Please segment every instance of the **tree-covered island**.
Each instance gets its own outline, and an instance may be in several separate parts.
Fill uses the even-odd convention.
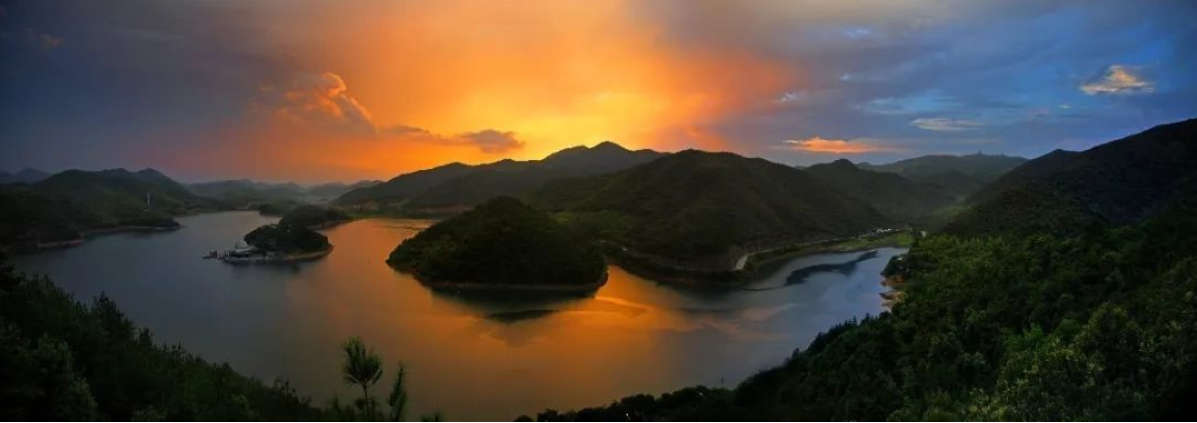
[[[422,282],[436,289],[465,290],[521,290],[580,293],[593,291],[606,282],[605,262],[597,250],[556,222],[547,214],[533,209],[511,197],[499,197],[482,204],[470,211],[436,224],[400,244],[390,255],[387,263],[400,270],[412,273]]]

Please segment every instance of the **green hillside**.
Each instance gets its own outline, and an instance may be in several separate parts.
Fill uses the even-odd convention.
[[[533,196],[533,205],[555,212],[572,226],[594,237],[643,253],[695,267],[728,271],[740,254],[763,246],[854,235],[886,224],[887,220],[867,204],[840,194],[803,171],[761,159],[751,159],[728,153],[713,153],[687,150],[614,174],[556,181],[548,184]]]
[[[532,209],[514,198],[500,197],[488,201],[467,212],[436,224],[400,244],[390,255],[387,264],[414,273],[419,279],[436,287],[445,284],[456,286],[463,284],[488,287],[597,287],[605,273],[605,264],[600,254],[587,241],[572,234],[546,214]]]
[[[940,186],[916,183],[897,174],[864,170],[859,168],[848,160],[841,159],[830,163],[813,165],[804,170],[824,183],[846,194],[866,202],[885,215],[895,221],[905,221],[929,216],[936,212],[956,203],[956,197]]]
[[[995,232],[1011,233],[1074,232],[1092,224],[1122,224],[1140,221],[1162,210],[1177,199],[1192,195],[1197,186],[1197,119],[1161,126],[1078,153],[1057,151],[1031,161],[1010,172],[973,197],[971,206],[946,229],[952,233],[971,234]]]
[[[350,220],[350,216],[343,212],[333,208],[313,205],[300,205],[284,213],[279,221],[279,225],[286,226],[304,228],[320,228],[325,227]]]
[[[879,172],[895,173],[915,182],[937,185],[961,199],[968,197],[987,184],[995,180],[1028,160],[1024,158],[999,155],[978,154],[957,156],[951,155],[930,155],[911,158],[888,164],[877,165],[866,163],[857,164],[861,169]]]
[[[130,226],[139,227],[174,228],[178,226],[171,216],[197,211],[219,208],[221,203],[197,195],[159,172],[149,169],[133,172],[121,169],[99,171],[67,170],[30,185],[7,185],[0,189],[0,204],[6,204],[2,212],[6,218],[0,224],[0,245],[21,249],[35,249],[39,244],[77,239],[82,231],[100,230]]]

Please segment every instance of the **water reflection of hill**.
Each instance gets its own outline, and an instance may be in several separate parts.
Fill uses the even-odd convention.
[[[847,276],[855,272],[859,263],[878,257],[878,250],[872,250],[867,252],[862,253],[848,262],[817,264],[808,266],[794,270],[787,276],[784,284],[776,286],[762,287],[746,287],[742,289],[753,291],[763,291],[782,288],[793,285],[799,284],[804,282],[811,276],[821,273],[837,273],[844,276]]]

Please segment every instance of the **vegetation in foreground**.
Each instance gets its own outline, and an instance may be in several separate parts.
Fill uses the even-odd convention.
[[[340,370],[347,385],[361,390],[363,396],[345,404],[336,396],[323,408],[312,405],[308,398],[299,396],[283,379],[270,385],[240,375],[225,364],[212,364],[176,345],[157,345],[148,329],[137,329],[109,298],[101,296],[88,305],[79,302],[47,278],[16,273],[10,265],[0,265],[0,375],[0,421],[96,421],[403,421],[407,416],[406,369],[397,364],[388,394],[381,402],[369,392],[384,376],[382,358],[357,337],[340,346],[345,356]],[[426,421],[441,421],[439,412],[420,417]]]
[[[1197,352],[1197,250],[1195,209],[1188,208],[1143,224],[1121,228],[1093,227],[1079,236],[990,237],[968,238],[940,234],[920,240],[912,254],[889,269],[906,277],[908,294],[889,313],[840,325],[819,336],[807,349],[796,352],[783,366],[757,374],[733,390],[691,388],[658,398],[644,395],[626,398],[609,406],[569,412],[546,411],[537,415],[538,420],[713,420],[728,417],[753,420],[1180,420],[1197,416]]]
[[[605,264],[601,255],[585,239],[575,236],[546,214],[531,208],[514,198],[500,196],[458,216],[435,224],[402,243],[391,254],[387,263],[399,269],[411,271],[422,281],[433,283],[459,283],[488,285],[496,287],[513,286],[597,286],[605,272]]]
[[[321,420],[324,414],[280,380],[271,385],[239,375],[225,364],[211,364],[175,345],[157,345],[148,330],[136,328],[109,298],[101,296],[88,305],[83,304],[45,278],[18,274],[8,265],[0,269],[0,370],[0,419],[45,421],[64,420],[202,420],[229,421],[262,420]]]
[[[1197,312],[1197,193],[1193,163],[1197,161],[1197,119],[1159,127],[1079,153],[1051,154],[1022,165],[987,189],[940,234],[917,240],[909,255],[891,262],[885,273],[900,280],[905,294],[889,313],[840,325],[819,336],[781,366],[756,375],[732,390],[688,389],[660,398],[633,396],[608,406],[563,413],[550,410],[536,416],[542,420],[709,420],[728,416],[757,420],[1192,420],[1197,410]]]

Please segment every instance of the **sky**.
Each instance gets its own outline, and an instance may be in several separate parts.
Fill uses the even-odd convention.
[[[0,2],[0,171],[32,167],[48,170],[154,167],[185,181],[243,178],[308,182],[385,178],[450,162],[481,163],[504,159],[537,159],[562,148],[610,140],[630,148],[718,150],[802,165],[842,158],[878,163],[927,154],[1000,153],[1034,157],[1056,149],[1080,150],[1163,123],[1197,116],[1197,1],[1060,0],[957,1],[949,0],[586,0],[354,0],[43,0]]]

